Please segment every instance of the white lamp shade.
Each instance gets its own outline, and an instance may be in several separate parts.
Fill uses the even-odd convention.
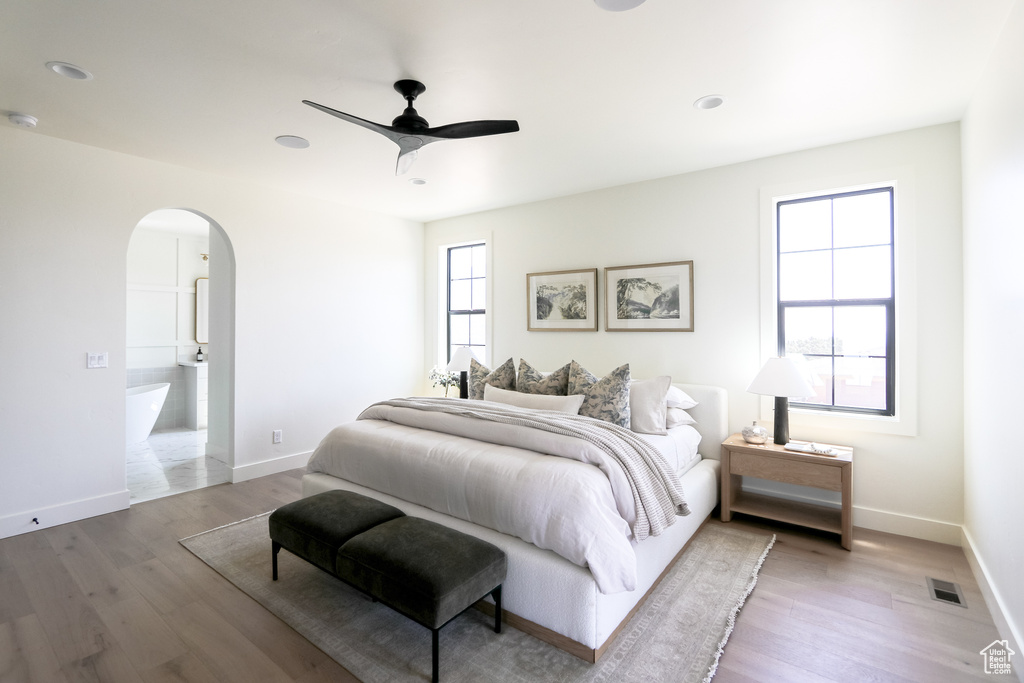
[[[446,368],[446,372],[468,372],[470,369],[470,361],[476,358],[474,354],[470,348],[465,346],[457,348]]]
[[[763,395],[791,398],[800,398],[814,396],[815,392],[806,379],[797,364],[790,358],[783,357],[769,359],[761,369],[747,388],[748,392]]]

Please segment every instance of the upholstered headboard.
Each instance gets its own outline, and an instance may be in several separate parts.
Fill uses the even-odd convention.
[[[702,436],[699,451],[704,458],[720,460],[720,444],[729,436],[728,423],[728,395],[724,388],[708,385],[674,383],[698,403],[696,407],[686,410],[697,422],[695,427]]]

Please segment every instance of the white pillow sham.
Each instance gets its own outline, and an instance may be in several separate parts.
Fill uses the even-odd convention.
[[[670,429],[677,426],[692,425],[697,423],[683,408],[668,407],[666,413],[666,427]]]
[[[671,385],[671,376],[660,376],[651,379],[631,381],[629,390],[630,412],[630,427],[633,432],[645,434],[663,435],[667,433],[667,408],[666,397]]]
[[[571,414],[578,414],[585,397],[581,395],[559,396],[540,394],[528,394],[517,391],[511,391],[498,388],[491,385],[484,385],[484,400],[498,402],[523,408],[554,411]]]
[[[682,390],[672,384],[669,389],[666,398],[666,403],[669,408],[680,408],[685,410],[697,406],[698,402],[693,399]]]

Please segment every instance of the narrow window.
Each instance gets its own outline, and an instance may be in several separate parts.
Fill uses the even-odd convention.
[[[895,411],[895,339],[894,188],[885,187],[777,202],[777,278],[778,355],[802,355],[806,359],[816,395],[805,399],[791,399],[791,405],[803,408],[892,416]]]
[[[458,347],[469,346],[480,361],[486,358],[486,244],[473,244],[448,248],[447,253],[447,319],[448,361]]]

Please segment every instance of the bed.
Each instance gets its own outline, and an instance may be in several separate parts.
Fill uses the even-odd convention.
[[[686,411],[697,423],[691,426],[700,434],[700,455],[679,478],[688,514],[674,517],[674,523],[639,541],[637,531],[625,542],[635,556],[635,566],[620,556],[622,539],[607,538],[611,552],[598,547],[605,542],[603,531],[591,531],[589,526],[524,533],[508,525],[503,513],[489,513],[494,499],[507,498],[514,508],[532,505],[531,492],[515,491],[501,481],[507,474],[488,475],[499,480],[491,494],[480,496],[481,477],[460,463],[461,454],[468,451],[472,460],[504,463],[565,461],[531,451],[535,446],[530,439],[513,440],[513,446],[496,443],[505,436],[493,436],[505,428],[503,424],[486,425],[487,435],[476,440],[478,426],[466,427],[468,418],[446,414],[409,412],[405,406],[372,406],[358,421],[332,430],[312,455],[307,473],[302,477],[302,496],[308,496],[337,488],[364,494],[398,507],[407,514],[425,518],[492,543],[507,553],[509,570],[502,597],[508,623],[592,663],[601,656],[650,591],[664,575],[719,502],[719,444],[727,437],[727,393],[721,388],[703,385],[675,384],[698,403]],[[352,455],[355,451],[376,451],[376,455],[395,455],[398,471],[410,468],[410,475],[404,482],[395,470],[378,471],[372,452],[360,460]],[[603,504],[621,506],[622,491],[592,494],[602,497]],[[670,451],[671,431],[667,437],[643,437],[648,442]],[[572,462],[577,471],[596,472],[604,464]],[[453,433],[433,431],[446,419],[456,425]],[[482,513],[487,524],[508,533],[469,520]],[[579,537],[578,547],[557,547],[564,536],[571,545]],[[437,461],[436,472],[417,468],[427,467],[426,461]],[[481,405],[487,402],[467,401],[466,406]],[[503,480],[510,483],[518,475],[509,475]],[[552,520],[559,512],[544,513]],[[550,497],[571,499],[576,495]]]

